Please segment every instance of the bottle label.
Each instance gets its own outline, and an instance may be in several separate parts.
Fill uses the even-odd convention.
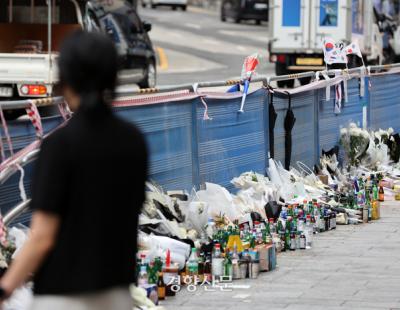
[[[217,276],[222,276],[223,274],[223,259],[221,258],[213,258],[212,263],[212,275]]]
[[[166,294],[166,288],[164,285],[163,287],[159,287],[157,288],[158,296],[159,299],[164,299]]]

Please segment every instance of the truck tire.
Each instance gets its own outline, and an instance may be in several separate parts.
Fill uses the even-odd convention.
[[[311,77],[307,77],[303,78],[299,78],[299,81],[302,86],[305,85],[309,84],[311,81]]]
[[[278,63],[275,64],[276,75],[285,75],[289,74],[289,71],[287,69],[287,68],[286,64]],[[277,84],[279,88],[284,88],[285,86],[289,88],[293,88],[294,86],[294,80],[288,80],[284,81],[277,81]]]

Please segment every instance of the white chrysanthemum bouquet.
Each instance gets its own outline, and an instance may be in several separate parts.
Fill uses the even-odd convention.
[[[350,123],[348,128],[342,128],[340,132],[340,143],[344,150],[346,155],[346,160],[349,165],[354,166],[358,166],[361,162],[362,158],[366,155],[366,151],[369,145],[370,139],[370,135],[368,131],[360,128],[354,123]]]

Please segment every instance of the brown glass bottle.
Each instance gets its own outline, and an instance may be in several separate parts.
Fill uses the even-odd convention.
[[[157,285],[158,299],[160,300],[164,300],[166,295],[166,286],[163,279],[163,274],[164,273],[160,272],[158,278]]]
[[[379,200],[380,202],[384,202],[384,190],[382,185],[380,185],[378,194]]]

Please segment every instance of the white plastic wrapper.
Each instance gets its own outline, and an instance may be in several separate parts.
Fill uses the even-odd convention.
[[[179,264],[180,269],[184,267],[187,259],[189,258],[190,252],[190,245],[180,241],[167,237],[162,236],[148,235],[144,233],[140,233],[138,239],[140,248],[145,249],[146,257],[151,260],[158,256],[165,257],[168,249],[170,250],[171,258],[171,262]]]
[[[276,164],[275,160],[270,158],[269,160],[269,164],[268,173],[271,180],[278,188],[282,187],[283,184],[279,173]]]
[[[208,204],[207,202],[199,201],[192,201],[188,204],[186,212],[186,221],[199,233],[203,232],[208,220]]]
[[[264,206],[265,206],[267,202],[263,192],[256,192],[254,188],[249,188],[245,190],[239,191],[236,197],[234,197],[234,203],[237,211],[240,212],[241,216],[245,215],[247,213],[256,212],[260,214],[264,218],[266,218],[265,210]]]
[[[10,298],[10,299],[6,301],[4,305],[3,310],[29,310],[31,306],[33,299],[33,293],[32,291],[29,287],[25,286],[16,290]]]
[[[230,221],[234,221],[235,219],[239,218],[240,214],[234,207],[232,195],[223,187],[219,185],[211,183],[206,183],[206,190],[197,191],[197,195],[201,201],[205,201],[208,205],[208,217],[213,217],[220,216],[221,214],[226,216]]]
[[[13,260],[15,258],[22,247],[25,243],[27,239],[29,229],[26,227],[24,226],[20,228],[14,227],[13,227],[8,231],[9,239],[10,237],[14,241],[16,249],[12,256]]]
[[[269,182],[269,179],[258,173],[257,173],[250,171],[251,172],[246,172],[235,178],[231,180],[231,182],[236,188],[245,190],[251,188],[258,192],[262,192],[264,189],[265,184]]]

